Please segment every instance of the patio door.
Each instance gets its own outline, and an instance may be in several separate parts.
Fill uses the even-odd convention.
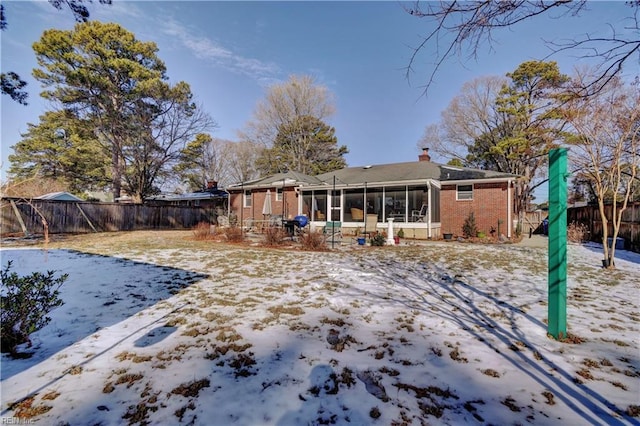
[[[342,203],[341,190],[332,190],[331,193],[331,221],[341,221],[341,209]]]

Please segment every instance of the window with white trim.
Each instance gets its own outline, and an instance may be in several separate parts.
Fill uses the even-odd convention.
[[[252,206],[252,194],[250,190],[246,190],[244,193],[243,201],[243,205],[246,209],[247,208]]]
[[[467,185],[457,185],[456,199],[459,200],[473,200],[473,186],[474,185],[471,184]]]
[[[278,201],[282,201],[283,199],[283,188],[276,188],[276,193],[275,200]]]

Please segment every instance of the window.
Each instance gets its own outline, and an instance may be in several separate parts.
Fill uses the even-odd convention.
[[[283,188],[276,188],[276,195],[275,200],[278,201],[282,201],[283,199]]]
[[[405,221],[406,217],[406,187],[386,187],[384,190],[384,211],[385,215],[383,219],[394,218],[396,222]]]
[[[473,200],[473,185],[457,185],[457,200]]]
[[[245,208],[253,206],[252,205],[252,194],[250,190],[246,190],[244,193],[244,198],[243,196],[244,202],[244,206]]]
[[[360,188],[361,189],[350,189],[344,190],[344,205],[345,209],[344,214],[345,221],[364,222],[364,189]]]

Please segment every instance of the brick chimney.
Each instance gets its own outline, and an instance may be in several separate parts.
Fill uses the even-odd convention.
[[[210,180],[208,181],[207,182],[207,189],[217,189],[217,181]]]
[[[419,154],[419,161],[423,161],[428,162],[432,159],[431,158],[428,152],[429,152],[429,148],[428,147],[424,147],[422,148],[423,152],[420,156]]]

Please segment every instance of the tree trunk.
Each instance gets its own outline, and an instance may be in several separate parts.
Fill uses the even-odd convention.
[[[613,268],[613,266],[609,252],[608,239],[608,220],[606,214],[604,203],[604,197],[598,197],[598,204],[603,230],[602,237],[603,249],[604,261],[607,262],[605,266],[608,268]]]

